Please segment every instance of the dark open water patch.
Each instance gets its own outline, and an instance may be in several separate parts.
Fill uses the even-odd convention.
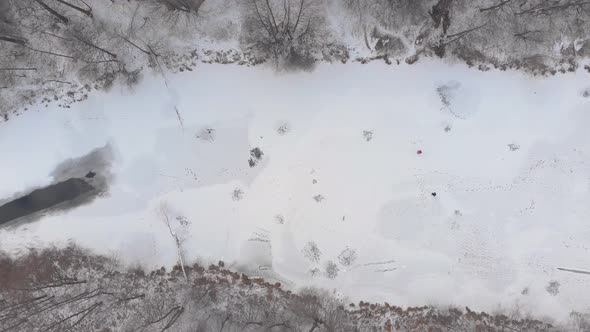
[[[110,145],[95,149],[83,156],[66,160],[56,167],[50,175],[54,180],[52,184],[38,188],[30,188],[25,191],[16,193],[10,198],[0,199],[0,227],[18,226],[38,220],[47,215],[59,212],[64,212],[91,202],[95,199],[108,194],[109,185],[112,178],[110,171],[111,163],[113,156]]]
[[[51,185],[47,187],[35,190],[28,194],[0,206],[0,225],[35,213],[58,205],[62,203],[70,201],[84,194],[95,190],[92,186],[82,179],[73,178],[68,180]]]

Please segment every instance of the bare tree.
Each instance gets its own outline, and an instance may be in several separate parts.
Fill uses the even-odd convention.
[[[311,241],[310,241],[308,242],[307,242],[302,251],[305,258],[312,262],[313,263],[319,263],[321,259],[322,253],[315,242]]]
[[[185,280],[188,281],[188,276],[185,269],[185,263],[183,245],[187,235],[190,223],[183,215],[173,215],[167,202],[161,202],[157,211],[160,219],[168,230],[170,235],[174,241],[177,251],[177,257]]]
[[[309,52],[309,47],[318,40],[323,20],[321,13],[321,2],[317,0],[247,0],[246,5],[246,40],[260,49],[268,53],[276,59],[302,56]]]

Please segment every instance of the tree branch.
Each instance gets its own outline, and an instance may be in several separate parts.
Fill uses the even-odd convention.
[[[22,39],[14,37],[6,36],[0,36],[0,40],[17,44],[23,46],[26,44],[26,39]]]
[[[228,314],[222,323],[219,331],[220,332],[222,332],[224,328],[227,321],[228,321],[230,317]]]
[[[146,326],[152,325],[158,323],[162,321],[172,314],[175,311],[180,310],[184,310],[183,308],[179,306],[175,306],[163,316],[160,318],[154,321],[149,322],[140,328],[148,327]]]
[[[70,82],[58,80],[53,79],[51,80],[47,80],[42,83],[54,82],[58,83],[67,84],[71,85],[72,83]]]
[[[563,10],[573,6],[579,6],[581,7],[585,5],[589,5],[590,1],[572,1],[574,2],[562,3],[545,7],[537,6],[515,13],[516,16],[527,14],[537,15],[540,14],[549,14],[549,12],[557,10]]]
[[[110,60],[91,61],[87,61],[83,60],[87,63],[92,64],[94,64],[107,63],[116,62],[118,63],[119,61],[115,59],[112,59]]]
[[[261,322],[248,322],[244,324],[243,328],[245,328],[250,325],[256,325],[261,326],[264,324]]]
[[[304,0],[301,0],[300,2],[300,6],[297,19],[293,29],[293,33],[295,33],[297,28],[300,21],[301,16],[303,11]]]
[[[56,11],[40,0],[34,0],[46,10],[56,17],[65,24],[68,24],[69,22],[68,18],[60,14]]]
[[[60,39],[67,41],[72,41],[72,40],[67,38],[56,35],[45,31],[40,31],[43,33]]]
[[[265,23],[259,10],[257,4],[257,0],[252,0],[255,9],[258,17],[262,25],[265,29],[269,35],[269,37],[273,38],[276,43],[276,36],[271,30]]]
[[[458,40],[462,38],[470,33],[479,29],[485,26],[487,24],[482,24],[482,25],[466,30],[462,31],[458,33],[453,34],[446,36],[449,38],[456,37],[456,38],[449,40],[443,43],[440,44],[442,45],[446,45],[453,42]]]
[[[480,8],[479,11],[482,12],[493,10],[497,9],[503,6],[512,1],[513,0],[505,0],[503,1],[502,1],[498,4],[490,7],[484,8]]]
[[[26,48],[31,50],[34,51],[45,54],[57,56],[72,59],[76,59],[75,57],[67,55],[55,53],[47,51],[40,50],[30,47],[25,46]]]
[[[526,31],[519,33],[517,33],[513,34],[514,37],[519,38],[526,41],[529,40],[537,42],[541,42],[541,39],[532,37],[528,37],[529,34],[540,33],[544,32],[541,30],[526,30]]]
[[[272,330],[273,328],[283,326],[290,329],[290,326],[285,322],[281,323],[278,323],[271,325],[268,327],[267,327],[266,331]]]
[[[121,39],[122,38],[127,42],[142,52],[148,55],[152,55],[151,54],[150,52],[143,49],[125,37],[121,35]]]
[[[590,271],[579,270],[575,269],[561,268],[556,268],[561,271],[576,273],[581,274],[586,274],[590,275]]]
[[[102,305],[102,302],[98,302],[93,305],[83,310],[73,314],[50,325],[42,331],[44,332],[48,331],[68,320],[85,313],[74,325],[70,326],[70,328],[74,327],[76,325],[97,307]]]
[[[10,67],[6,68],[0,68],[0,71],[37,71],[37,68],[23,68]]]
[[[177,310],[171,318],[169,322],[167,323],[161,331],[162,332],[163,332],[174,325],[174,324],[180,316],[181,315],[184,313],[184,307],[180,307],[179,310]]]
[[[142,294],[137,295],[125,298],[120,299],[116,302],[119,303],[125,302],[140,298],[145,298],[145,294],[142,293]]]
[[[117,58],[117,55],[106,50],[87,41],[78,37],[79,36],[73,35],[74,38],[86,45],[101,51],[109,55],[114,58]]]
[[[88,10],[82,8],[70,3],[63,0],[55,0],[60,3],[61,3],[82,13],[92,18],[93,17],[91,8]]]
[[[275,20],[273,11],[271,6],[270,5],[269,0],[265,0],[270,16],[272,20],[272,26],[274,27],[275,33],[278,31],[277,28],[276,20]]]
[[[68,331],[72,329],[76,326],[93,311],[98,307],[102,305],[102,302],[99,302],[97,303],[88,309],[87,309],[85,314],[78,320],[75,323],[65,330],[66,331]]]

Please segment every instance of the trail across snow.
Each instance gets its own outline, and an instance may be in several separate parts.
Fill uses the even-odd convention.
[[[381,64],[320,65],[313,73],[277,74],[268,69],[218,65],[201,65],[191,72],[168,76],[168,90],[161,76],[146,77],[133,90],[117,86],[110,92],[96,93],[70,109],[32,107],[21,116],[0,125],[0,199],[50,183],[52,170],[60,163],[110,143],[114,153],[110,194],[87,205],[15,228],[0,229],[0,249],[18,252],[24,248],[72,240],[95,250],[154,267],[176,262],[174,243],[155,211],[162,201],[191,222],[185,247],[187,259],[223,260],[237,268],[242,267],[268,275],[270,269],[289,286],[318,285],[335,289],[353,300],[386,301],[399,305],[452,304],[483,310],[520,305],[523,310],[563,319],[569,311],[589,308],[590,276],[558,269],[590,270],[590,100],[580,94],[590,82],[585,72],[536,79],[514,72],[483,72],[431,61],[414,65],[388,66]],[[264,153],[254,167],[249,167],[250,151],[257,147]],[[546,290],[552,280],[559,282],[558,293]],[[183,121],[182,129],[173,108],[177,106]]]

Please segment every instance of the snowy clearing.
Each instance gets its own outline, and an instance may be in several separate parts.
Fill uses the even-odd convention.
[[[548,78],[532,78],[516,72],[483,72],[433,61],[414,65],[388,66],[381,64],[320,65],[313,73],[275,74],[271,69],[202,64],[193,71],[167,77],[168,88],[161,76],[147,77],[131,90],[116,85],[110,92],[94,93],[70,109],[38,106],[0,126],[0,200],[53,183],[52,173],[60,163],[109,145],[113,153],[109,194],[81,207],[44,216],[39,222],[0,229],[0,249],[18,252],[27,247],[74,241],[99,252],[116,255],[124,261],[154,267],[176,263],[176,247],[157,211],[163,201],[178,216],[190,221],[184,244],[187,259],[218,260],[268,276],[273,271],[284,284],[296,287],[312,284],[335,289],[354,300],[389,301],[397,305],[454,304],[484,310],[520,305],[521,310],[562,319],[572,310],[583,311],[589,309],[590,276],[568,270],[589,271],[590,205],[590,98],[584,98],[588,74],[580,72]]]

